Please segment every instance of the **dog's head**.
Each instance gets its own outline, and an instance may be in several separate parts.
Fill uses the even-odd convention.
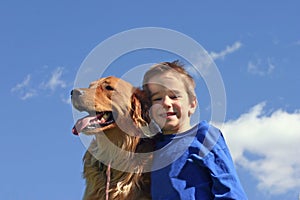
[[[119,128],[124,131],[129,131],[134,127],[139,127],[146,126],[149,121],[148,115],[147,113],[149,102],[143,92],[137,88],[133,87],[130,83],[115,77],[111,76],[109,77],[105,77],[91,83],[88,88],[81,88],[72,90],[71,94],[72,98],[72,103],[75,108],[80,111],[84,111],[88,113],[86,117],[79,119],[76,123],[72,131],[76,135],[82,132],[89,135],[105,132],[117,128]]]

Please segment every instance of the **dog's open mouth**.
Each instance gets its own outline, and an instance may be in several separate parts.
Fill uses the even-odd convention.
[[[82,132],[95,129],[97,128],[104,127],[114,122],[113,116],[111,111],[105,111],[103,112],[95,112],[95,115],[91,115],[91,114],[78,120],[74,126],[72,130],[72,133],[76,135],[77,135],[81,132]]]

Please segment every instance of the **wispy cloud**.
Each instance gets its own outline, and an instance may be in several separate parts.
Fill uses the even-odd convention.
[[[230,46],[226,46],[226,48],[220,52],[219,53],[213,52],[209,53],[205,52],[201,52],[195,53],[190,57],[193,59],[195,65],[197,65],[195,67],[191,66],[187,66],[186,68],[189,73],[193,76],[195,76],[195,77],[199,75],[198,72],[204,77],[210,75],[215,72],[212,68],[215,65],[213,61],[219,59],[224,59],[227,55],[232,53],[236,51],[241,48],[242,44],[242,43],[238,41],[236,42]]]
[[[71,100],[70,95],[66,96],[68,95],[61,95],[61,100],[63,103],[71,105]]]
[[[65,81],[61,79],[61,77],[63,73],[63,68],[61,67],[59,67],[55,69],[52,73],[52,75],[49,80],[45,83],[44,82],[40,85],[45,89],[49,89],[53,91],[57,88],[60,87],[60,88],[64,88],[66,87],[66,83]]]
[[[66,81],[62,78],[64,74],[64,68],[62,67],[58,67],[53,70],[50,77],[48,76],[47,78],[47,74],[49,74],[49,70],[48,67],[43,67],[42,70],[39,70],[39,73],[36,73],[28,74],[21,83],[16,84],[11,90],[11,92],[19,96],[21,100],[26,100],[39,95],[48,95],[50,94],[49,89],[53,94],[56,90],[61,89],[65,89],[68,85]],[[67,99],[62,99],[63,102],[67,102]],[[48,81],[43,81],[46,80]]]
[[[13,93],[17,93],[23,101],[24,100],[29,99],[37,94],[36,90],[34,89],[30,86],[31,76],[32,75],[28,74],[21,83],[19,83],[11,89],[12,94]]]
[[[254,62],[255,61],[249,61],[248,64],[247,69],[249,73],[261,76],[263,76],[271,74],[275,68],[274,64],[272,63],[271,58],[267,58],[266,60],[258,59]]]
[[[260,103],[255,106],[248,112],[243,114],[237,119],[226,122],[222,129],[224,133],[236,164],[250,171],[250,172],[258,181],[258,188],[270,194],[276,195],[299,189],[300,185],[300,159],[297,159],[300,153],[299,143],[300,139],[300,112],[296,110],[292,114],[280,109],[268,114],[264,114],[264,109],[265,103]]]
[[[295,45],[300,45],[300,40],[299,40],[295,42]]]
[[[23,82],[19,83],[14,87],[10,90],[13,92],[18,91],[24,89],[22,88],[28,87],[29,83],[30,83],[31,75],[29,74],[24,78]]]
[[[226,55],[230,54],[236,51],[241,48],[242,44],[242,43],[238,41],[236,42],[232,45],[230,46],[226,46],[226,48],[220,52],[219,53],[213,52],[210,53],[211,58],[214,60],[220,59],[224,59]]]
[[[30,90],[24,93],[20,98],[23,100],[24,100],[28,99],[37,95],[37,94],[36,90],[32,89],[30,89]]]

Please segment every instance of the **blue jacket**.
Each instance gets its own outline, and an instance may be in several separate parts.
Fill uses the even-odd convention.
[[[153,200],[203,200],[224,199],[246,200],[247,198],[238,177],[228,148],[220,130],[204,121],[191,129],[183,133],[179,134],[162,135],[157,138],[156,143],[156,150],[154,153],[153,170],[151,174],[152,183],[151,190]]]

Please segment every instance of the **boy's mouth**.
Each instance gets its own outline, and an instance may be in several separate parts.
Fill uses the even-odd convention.
[[[160,114],[161,117],[168,117],[175,116],[178,114],[175,112],[168,112]]]
[[[168,112],[166,113],[167,115],[168,116],[176,115],[176,112]]]

